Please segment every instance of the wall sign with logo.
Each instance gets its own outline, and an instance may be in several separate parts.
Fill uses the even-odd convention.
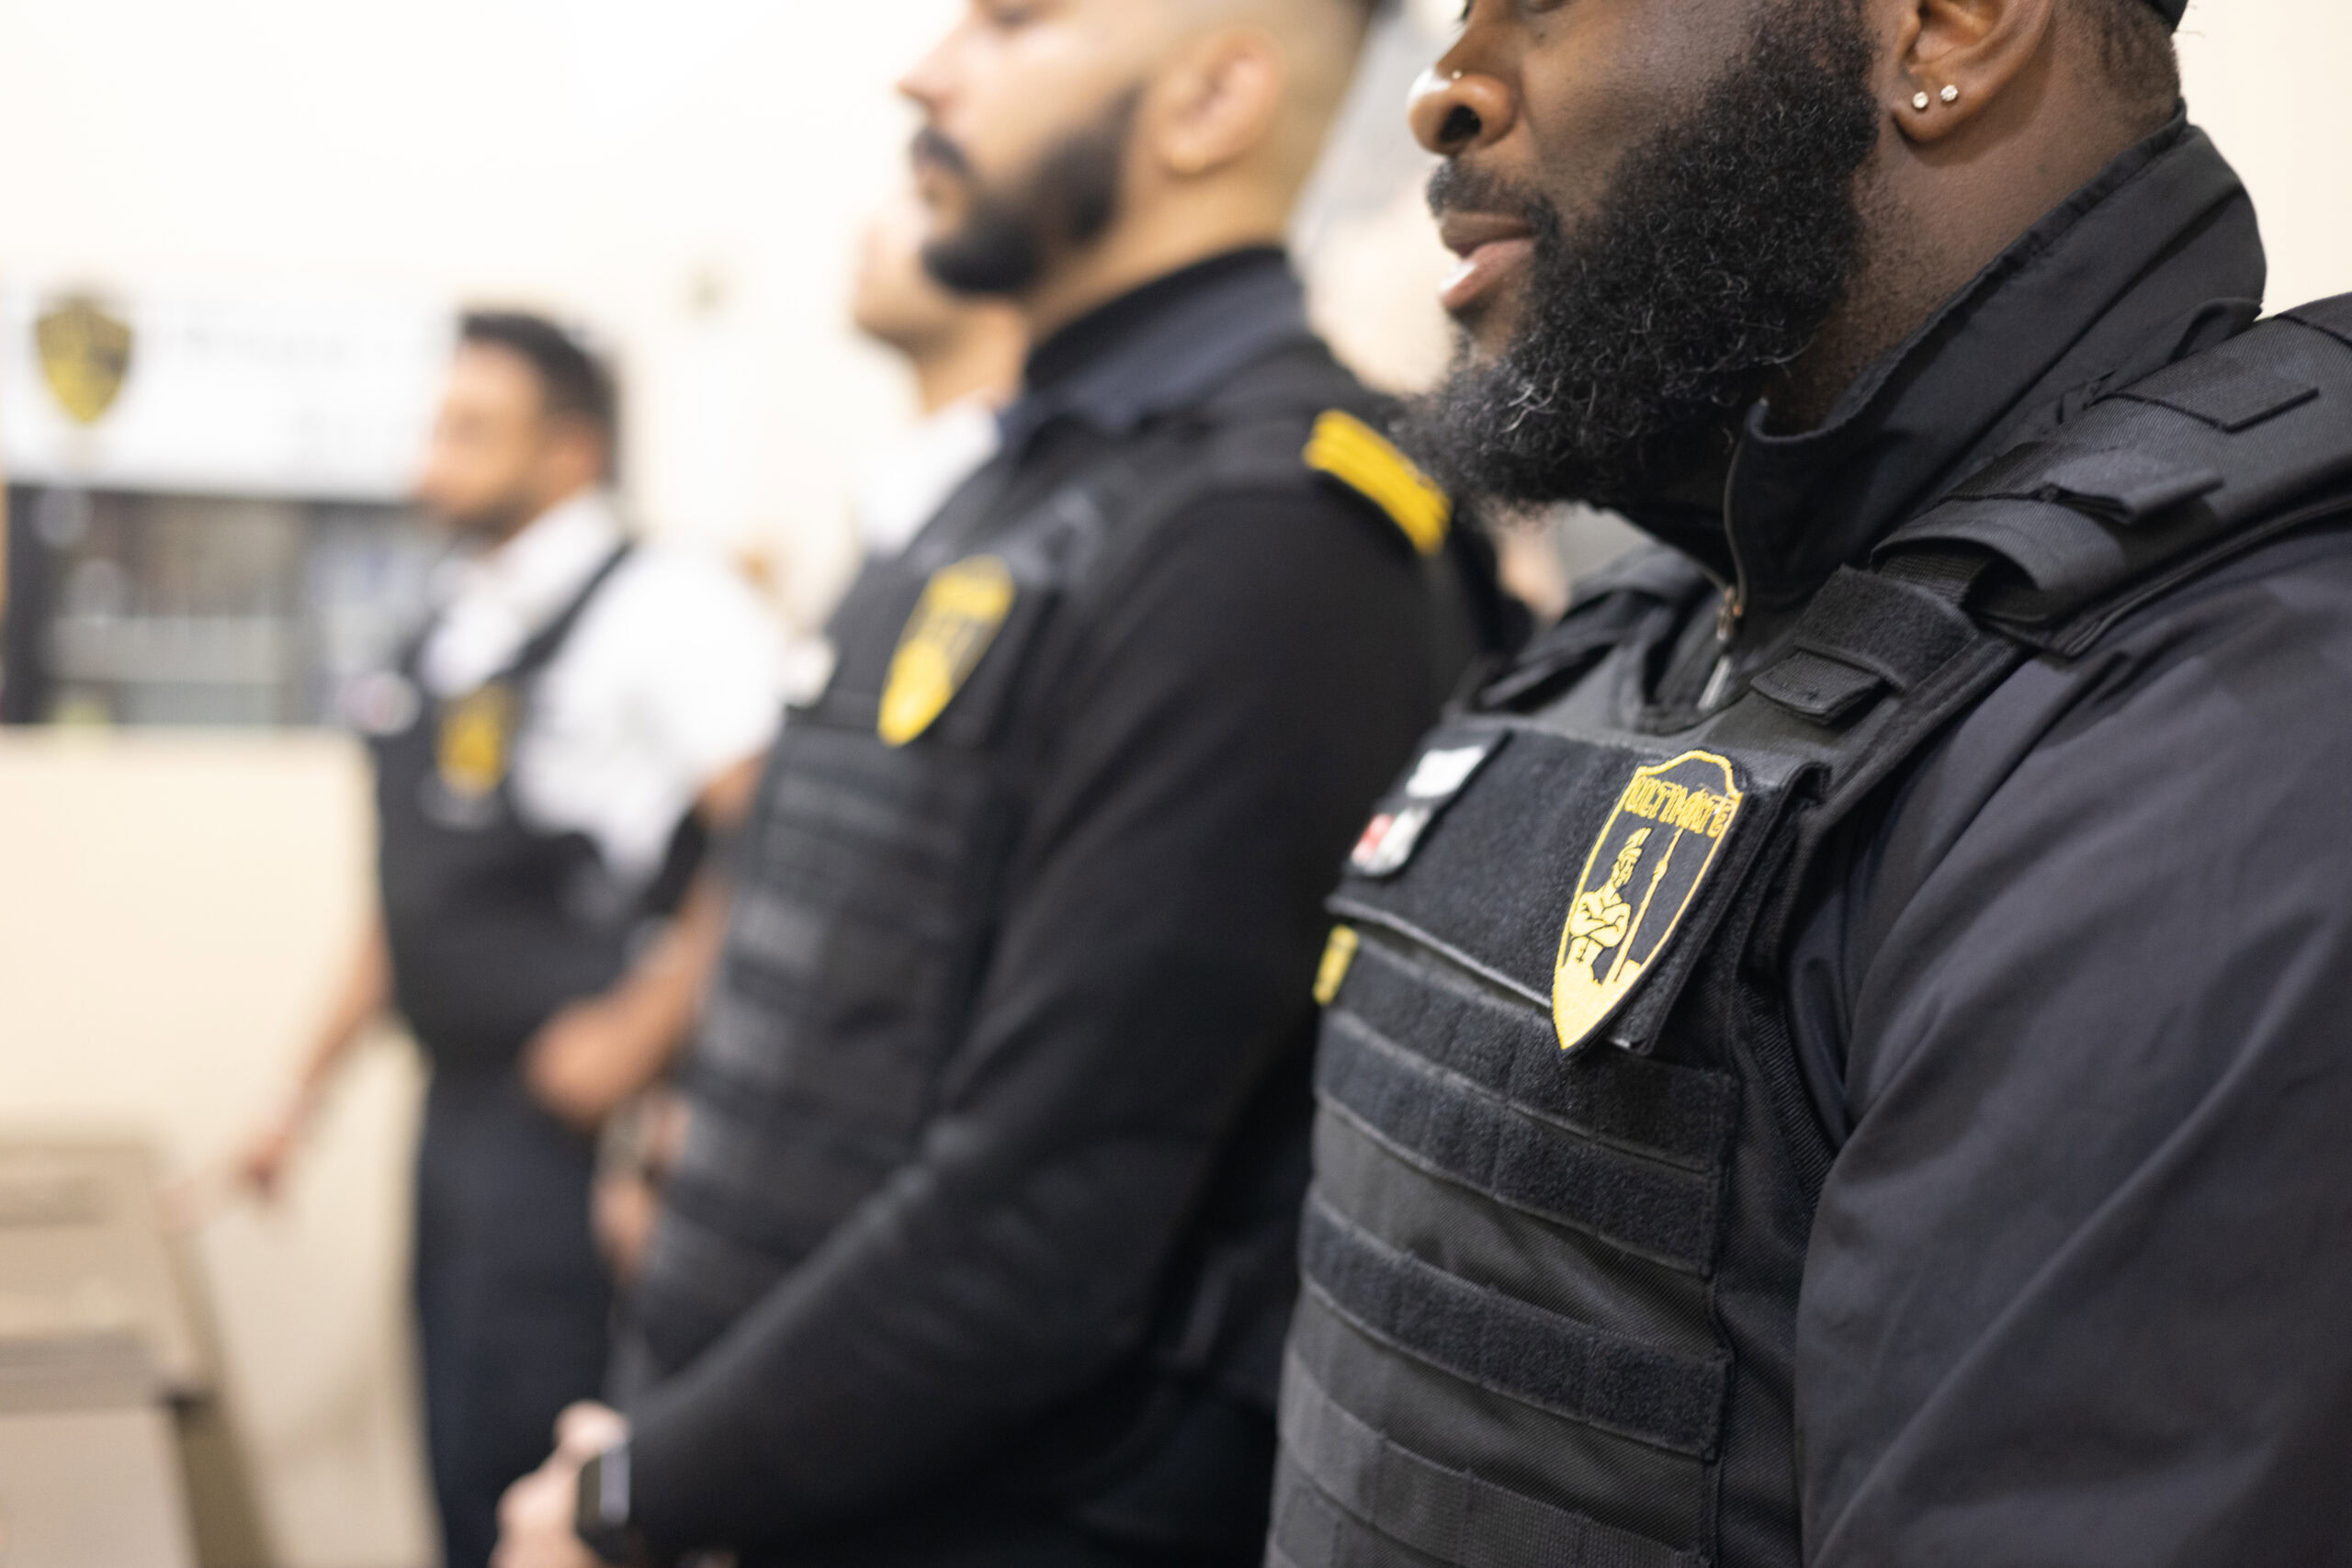
[[[114,292],[62,283],[0,288],[0,462],[12,482],[181,494],[225,494],[312,501],[392,502],[405,494],[419,459],[453,341],[454,315],[442,302],[280,291],[245,295],[169,290]]]

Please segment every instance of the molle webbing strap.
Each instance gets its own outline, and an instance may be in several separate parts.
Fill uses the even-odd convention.
[[[1942,555],[1929,561],[1910,561],[1915,577],[1840,568],[1809,603],[1785,656],[1755,678],[1755,690],[1779,705],[1815,723],[1837,726],[1884,694],[1905,694],[1921,685],[1983,634],[1958,605],[1984,563],[1983,559]]]
[[[1329,1019],[1317,1066],[1317,1089],[1323,1101],[1408,1162],[1488,1193],[1505,1204],[1594,1235],[1689,1273],[1703,1275],[1712,1264],[1719,1188],[1713,1177],[1637,1160],[1546,1125],[1486,1094],[1455,1091],[1411,1054],[1378,1038],[1358,1021],[1341,1012]]]
[[[1350,1019],[1389,1040],[1411,1040],[1419,1056],[1487,1090],[1609,1143],[1632,1146],[1657,1159],[1695,1171],[1709,1171],[1720,1157],[1736,1109],[1736,1088],[1727,1075],[1661,1062],[1629,1052],[1586,1052],[1563,1056],[1548,1018],[1410,972],[1379,942],[1362,946],[1331,1017]]]
[[[1452,1469],[1399,1446],[1336,1403],[1295,1357],[1285,1369],[1282,1412],[1285,1472],[1277,1477],[1275,1542],[1300,1568],[1323,1568],[1351,1561],[1340,1544],[1351,1525],[1331,1506],[1371,1529],[1453,1568],[1540,1562],[1550,1568],[1699,1568],[1702,1558],[1487,1483],[1473,1473]]]
[[[1728,1357],[1694,1359],[1603,1331],[1467,1281],[1384,1244],[1311,1198],[1302,1228],[1301,1260],[1306,1285],[1339,1316],[1393,1347],[1494,1393],[1678,1453],[1709,1459],[1717,1447],[1729,1370]]]

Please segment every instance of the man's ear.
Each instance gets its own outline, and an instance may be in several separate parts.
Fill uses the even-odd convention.
[[[1221,29],[1184,44],[1171,62],[1160,71],[1146,101],[1144,132],[1150,152],[1170,174],[1180,178],[1198,177],[1245,156],[1270,137],[1281,113],[1287,84],[1287,68],[1280,43],[1263,28],[1240,27]]]
[[[1900,100],[1893,106],[1896,124],[1909,140],[1922,144],[1939,141],[1974,120],[2012,87],[2049,44],[2058,0],[1905,0],[1891,87]]]
[[[550,418],[547,452],[558,483],[566,488],[601,483],[608,477],[612,465],[611,443],[599,427],[588,419],[560,414]]]

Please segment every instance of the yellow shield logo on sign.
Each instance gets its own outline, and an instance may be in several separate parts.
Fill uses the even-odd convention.
[[[892,659],[879,708],[877,732],[885,744],[904,746],[928,730],[971,673],[1006,620],[1017,594],[1014,581],[1001,559],[977,556],[944,568],[931,579],[909,620]]]
[[[1635,771],[1588,857],[1563,931],[1555,964],[1553,1006],[1558,1039],[1564,1050],[1579,1047],[1611,1016],[1671,937],[1712,868],[1745,799],[1727,758],[1693,750],[1667,762]]]
[[[62,299],[37,319],[35,332],[40,361],[49,389],[69,418],[85,426],[96,424],[113,406],[126,379],[131,361],[133,334],[130,325],[109,313],[94,299],[77,296]]]
[[[437,761],[441,781],[452,795],[468,802],[481,801],[495,791],[506,777],[514,713],[514,694],[502,684],[484,685],[452,704],[444,715],[438,736]]]

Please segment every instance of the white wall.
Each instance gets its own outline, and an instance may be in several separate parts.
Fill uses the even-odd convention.
[[[2277,310],[2352,290],[2352,177],[2342,163],[2352,136],[2346,118],[2344,71],[2352,55],[2352,7],[2338,0],[2194,0],[2181,26],[2180,45],[2189,109],[2244,175],[2261,214],[2272,261],[2268,301]]]

